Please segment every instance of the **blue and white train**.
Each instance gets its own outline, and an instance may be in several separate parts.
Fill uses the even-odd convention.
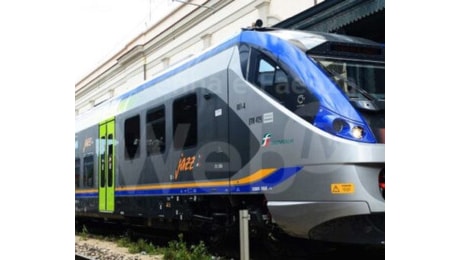
[[[315,240],[364,244],[384,244],[385,202],[385,100],[384,45],[364,39],[326,33],[261,28],[245,29],[229,40],[165,71],[132,90],[103,103],[75,119],[75,213],[78,220],[95,218],[121,221],[138,225],[203,233],[216,238],[238,229],[238,211],[247,208],[251,215],[250,226],[254,234],[273,238],[281,234]]]

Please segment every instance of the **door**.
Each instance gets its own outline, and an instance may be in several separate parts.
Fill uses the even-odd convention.
[[[115,146],[114,148],[115,140],[115,119],[111,118],[99,124],[99,137],[98,158],[98,172],[99,212],[113,212],[115,203]]]

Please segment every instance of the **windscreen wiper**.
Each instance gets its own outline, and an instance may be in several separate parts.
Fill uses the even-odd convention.
[[[370,101],[377,101],[377,98],[376,98],[370,94],[365,90],[352,81],[348,80],[347,78],[332,70],[326,68],[326,70],[334,76],[337,77],[345,82],[350,86],[357,91],[366,98]]]

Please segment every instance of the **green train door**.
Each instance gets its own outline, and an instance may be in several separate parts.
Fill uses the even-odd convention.
[[[115,140],[115,119],[113,118],[102,122],[99,125],[99,142],[98,175],[99,211],[102,212],[113,212],[115,203],[115,186],[114,182],[115,178],[115,146],[114,148]]]

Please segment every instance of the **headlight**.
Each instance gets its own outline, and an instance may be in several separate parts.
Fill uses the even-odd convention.
[[[327,132],[337,136],[351,140],[370,143],[375,143],[377,142],[369,127],[363,122],[359,122],[353,121],[343,117],[342,116],[322,107],[321,106],[315,118],[314,123],[315,126]]]
[[[364,134],[364,132],[363,128],[359,126],[356,126],[352,128],[351,133],[352,136],[357,139],[362,139]]]

